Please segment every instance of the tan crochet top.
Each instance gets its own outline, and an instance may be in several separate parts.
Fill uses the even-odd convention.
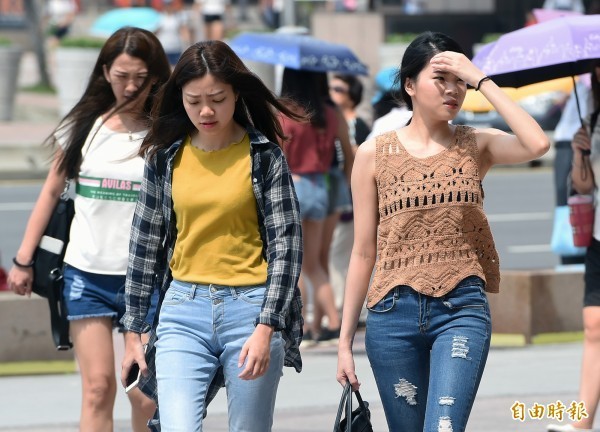
[[[420,293],[435,297],[443,296],[453,289],[462,280],[471,275],[480,276],[486,283],[486,291],[494,293],[499,292],[499,260],[489,225],[483,210],[483,191],[479,174],[479,154],[473,129],[465,126],[456,126],[454,142],[445,150],[427,158],[417,158],[409,154],[399,140],[395,131],[376,137],[376,163],[375,174],[378,192],[379,220],[377,247],[378,258],[374,277],[368,295],[368,306],[374,305],[396,286],[407,285]]]

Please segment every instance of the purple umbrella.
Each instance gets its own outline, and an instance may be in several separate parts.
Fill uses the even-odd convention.
[[[571,76],[575,87],[574,76],[589,72],[593,61],[600,58],[600,15],[590,15],[574,16],[570,15],[561,17],[504,34],[497,41],[483,47],[472,60],[485,74],[493,78],[497,85],[505,87],[519,87],[558,78]],[[581,112],[577,92],[575,93],[578,111]]]
[[[590,71],[592,60],[600,58],[600,15],[584,15],[582,16],[566,16],[523,28],[503,35],[496,42],[486,46],[473,58],[473,62],[487,75],[493,78],[499,86],[510,87],[519,87],[552,79],[582,74]]]

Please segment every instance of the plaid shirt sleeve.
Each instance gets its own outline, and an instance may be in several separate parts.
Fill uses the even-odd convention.
[[[162,197],[159,179],[156,170],[156,156],[152,160],[146,159],[142,184],[137,203],[131,231],[129,249],[129,258],[125,288],[126,313],[121,320],[126,330],[138,333],[144,333],[150,330],[150,326],[144,321],[149,308],[151,296],[156,285],[157,267],[163,254],[163,246],[165,235],[164,220],[162,210]]]
[[[264,224],[266,229],[268,270],[267,275],[267,289],[262,309],[255,323],[273,326],[277,330],[285,330],[300,273],[302,260],[302,242],[301,223],[298,200],[296,196],[290,171],[282,151],[279,147],[274,147],[267,176],[263,181]]]

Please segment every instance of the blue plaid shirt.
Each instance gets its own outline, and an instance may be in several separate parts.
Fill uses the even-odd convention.
[[[297,286],[302,260],[302,239],[299,206],[289,168],[281,149],[256,130],[249,126],[248,131],[251,147],[253,191],[256,199],[260,232],[263,243],[263,252],[268,262],[265,298],[255,324],[266,324],[281,332],[285,343],[285,366],[292,366],[300,373],[302,364],[299,348],[302,337],[303,322],[301,312],[302,304],[299,290]],[[132,225],[125,290],[126,312],[121,321],[126,330],[142,334],[150,330],[149,326],[144,320],[149,308],[151,295],[155,288],[160,289],[161,302],[172,278],[169,266],[177,236],[176,223],[172,200],[172,175],[175,156],[183,141],[179,140],[165,150],[161,150],[165,167],[157,166],[161,158],[156,156],[146,160],[144,176]],[[150,374],[140,382],[140,389],[156,401],[157,397],[154,360],[156,335],[152,330],[146,357]],[[208,403],[225,383],[221,369],[211,384],[207,396]],[[160,307],[160,302],[152,329],[156,329]],[[262,163],[268,161],[268,170],[261,167]]]

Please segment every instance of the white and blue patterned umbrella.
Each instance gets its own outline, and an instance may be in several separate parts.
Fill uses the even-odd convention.
[[[228,42],[232,49],[243,59],[272,64],[282,65],[292,69],[322,72],[336,72],[355,75],[368,75],[368,69],[347,46],[324,41],[311,36],[292,34],[270,33],[243,33]]]

